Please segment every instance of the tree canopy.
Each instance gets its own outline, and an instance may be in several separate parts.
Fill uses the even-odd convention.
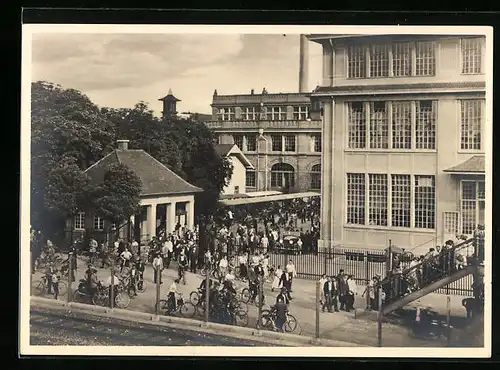
[[[131,214],[138,199],[138,185],[134,174],[127,168],[116,166],[109,169],[104,182],[99,188],[90,187],[84,170],[113,150],[117,139],[128,139],[132,149],[143,149],[187,181],[205,190],[196,196],[196,212],[198,216],[211,214],[215,209],[221,192],[232,172],[232,166],[226,158],[221,158],[215,151],[213,134],[204,124],[176,117],[163,121],[155,116],[147,103],[139,102],[132,108],[100,108],[81,92],[74,89],[67,89],[49,82],[41,81],[32,83],[31,148],[31,225],[49,233],[64,229],[63,219],[73,215],[78,210],[88,210],[102,213],[101,217],[120,222]]]

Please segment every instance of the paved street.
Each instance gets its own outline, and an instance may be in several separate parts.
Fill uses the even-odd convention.
[[[330,339],[346,341],[367,345],[377,345],[377,323],[364,319],[354,319],[354,312],[320,313],[320,337]],[[297,334],[313,336],[315,332],[315,298],[316,288],[314,280],[295,279],[293,283],[293,300],[290,306],[291,312],[298,320],[299,326]],[[407,318],[395,323],[384,323],[383,332],[385,346],[436,346],[444,344],[444,339],[439,337],[419,334],[417,336],[407,324]],[[153,272],[151,267],[147,266],[145,273],[145,279],[148,289],[143,293],[132,299],[128,309],[143,312],[154,313],[154,306],[156,298],[156,288],[153,283]],[[443,315],[446,311],[446,296],[437,294],[430,294],[419,301],[420,307],[430,307]],[[187,272],[187,285],[180,284],[178,288],[187,299],[191,291],[196,290],[201,281],[202,276]],[[177,275],[177,271],[175,262],[163,272],[163,283],[161,287],[161,298],[165,298],[171,283]],[[452,315],[463,317],[464,311],[460,303],[462,297],[452,296]],[[277,292],[271,292],[271,283],[265,284],[266,309],[269,304],[274,303]],[[254,305],[249,305],[249,326],[255,327],[258,315],[258,308]],[[82,257],[79,261],[76,281],[71,289],[76,289],[79,278],[83,276],[86,266],[86,261]],[[361,297],[364,287],[360,286],[356,299],[355,306],[364,309],[365,303]],[[109,270],[99,269],[98,274],[99,279],[106,280],[109,275]],[[414,315],[411,304],[407,307],[409,311],[408,315]],[[240,289],[247,286],[241,282],[236,283]],[[38,273],[34,277],[34,281],[42,275]],[[406,321],[405,325],[401,325],[401,321]],[[59,298],[65,300],[66,296]],[[200,320],[204,318],[197,316]]]
[[[111,319],[78,313],[62,313],[40,308],[32,308],[30,320],[30,345],[75,345],[98,346],[258,346],[260,343],[233,338],[185,330],[181,330],[162,327],[147,326]]]

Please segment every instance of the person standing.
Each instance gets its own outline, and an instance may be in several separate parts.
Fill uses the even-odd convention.
[[[141,257],[139,257],[135,267],[137,275],[136,279],[137,283],[137,288],[140,290],[144,289],[143,288],[144,280],[144,276],[145,266],[144,259]]]
[[[260,241],[261,242],[262,252],[265,254],[267,254],[268,249],[269,245],[269,240],[265,232]]]
[[[60,271],[56,269],[52,275],[52,285],[54,296],[54,297],[56,300],[58,299],[59,291]]]
[[[239,255],[238,260],[240,268],[240,278],[244,280],[245,279],[247,278],[247,265],[246,267],[248,257],[246,251],[243,255]]]
[[[295,267],[292,260],[290,259],[285,269],[287,274],[288,274],[288,283],[287,281],[288,286],[287,288],[290,294],[292,292],[292,288],[293,278],[295,278],[297,274]]]
[[[347,300],[346,305],[348,310],[354,309],[355,297],[358,293],[357,292],[357,285],[353,275],[351,274],[352,275],[348,275],[347,281],[348,289]]]
[[[161,253],[163,265],[168,269],[170,262],[168,259],[169,252],[168,248],[169,238],[167,238],[162,244]]]
[[[287,307],[286,303],[281,301],[278,301],[275,305],[274,307],[276,311],[276,317],[275,322],[276,330],[279,332],[284,332],[284,326],[286,321],[288,308]]]
[[[192,242],[192,246],[191,246],[189,259],[190,261],[190,272],[195,273],[197,272],[198,258],[198,245],[194,242]]]
[[[345,310],[343,311],[349,312],[349,310],[347,304],[347,297],[349,290],[347,280],[347,278],[345,274],[344,274],[339,277],[338,286],[339,296],[340,306],[340,310]]]
[[[283,274],[283,270],[282,270],[280,265],[278,265],[276,270],[272,273],[274,274],[272,285],[271,288],[272,292],[274,292],[274,289],[280,289],[282,286],[281,281],[281,277]]]
[[[53,289],[52,279],[55,272],[54,263],[51,261],[47,267],[46,270],[45,275],[47,283],[47,294],[52,294],[52,287]]]
[[[328,310],[328,312],[332,312],[332,309],[333,297],[335,293],[335,289],[334,284],[331,278],[327,277],[326,281],[323,286],[324,303],[323,304],[322,309],[323,313],[325,310],[325,306]]]
[[[323,291],[324,286],[328,279],[326,275],[327,274],[323,274],[319,280],[318,282],[321,288],[320,293],[320,304],[322,304],[323,305],[325,301],[324,290]]]
[[[158,283],[163,284],[161,277],[162,277],[163,263],[163,261],[159,253],[157,253],[152,263],[154,271],[154,283],[156,284]]]

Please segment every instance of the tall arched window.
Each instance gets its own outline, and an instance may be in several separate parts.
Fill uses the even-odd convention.
[[[317,164],[312,166],[310,176],[310,189],[313,190],[320,190],[321,188],[321,164]]]
[[[295,172],[294,167],[289,164],[285,163],[278,163],[273,165],[271,169],[271,187],[275,187],[292,188],[295,186]]]

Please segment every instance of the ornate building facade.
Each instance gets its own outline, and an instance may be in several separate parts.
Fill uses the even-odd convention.
[[[253,90],[248,95],[219,95],[215,90],[212,103],[212,120],[204,123],[217,134],[219,144],[236,144],[251,162],[254,168],[246,168],[246,192],[279,191],[288,192],[321,191],[321,118],[312,111],[309,93],[283,93],[271,94],[264,89],[261,94],[255,94]]]

